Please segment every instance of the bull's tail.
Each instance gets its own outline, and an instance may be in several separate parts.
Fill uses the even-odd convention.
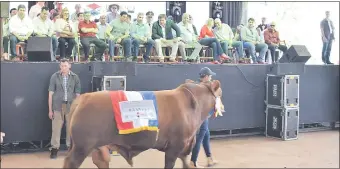
[[[81,99],[81,96],[83,95],[81,95],[75,99],[72,103],[70,109],[69,116],[70,116],[69,120],[69,124],[67,129],[66,129],[70,136],[70,146],[68,151],[70,151],[71,150],[73,146],[72,133],[71,131],[72,121],[73,118],[72,118],[75,111],[76,111]]]

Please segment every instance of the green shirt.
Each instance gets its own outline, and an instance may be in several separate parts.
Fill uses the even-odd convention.
[[[145,37],[149,39],[151,38],[150,28],[147,24],[135,22],[136,23],[131,24],[130,33],[132,37],[139,40],[140,39]]]
[[[115,41],[119,38],[126,34],[127,33],[129,33],[129,24],[125,22],[121,22],[119,18],[116,19],[112,21],[111,21],[109,25],[111,26],[112,30],[111,29],[111,34],[114,38],[114,42]]]
[[[240,34],[243,41],[248,42],[254,41],[258,42],[260,41],[260,37],[259,37],[258,33],[255,28],[251,28],[251,29],[247,27],[243,27],[241,30]]]

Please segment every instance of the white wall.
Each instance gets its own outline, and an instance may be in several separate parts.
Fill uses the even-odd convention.
[[[321,58],[322,44],[321,37],[320,24],[321,20],[325,18],[325,11],[328,10],[331,12],[331,18],[333,22],[336,29],[335,34],[337,38],[339,34],[339,2],[269,2],[265,3],[261,2],[249,2],[248,7],[248,17],[254,17],[258,25],[261,21],[261,18],[264,16],[268,18],[268,22],[272,21],[276,21],[278,29],[280,33],[280,37],[285,40],[290,44],[302,45],[306,45],[307,48],[312,55],[311,59],[306,63],[310,64],[318,64],[322,63]],[[331,61],[334,63],[338,63],[339,59],[339,39],[336,39],[332,46],[331,57]]]

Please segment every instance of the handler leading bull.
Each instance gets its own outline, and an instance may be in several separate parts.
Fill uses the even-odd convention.
[[[187,156],[191,153],[192,148],[195,143],[195,134],[204,120],[208,118],[210,111],[214,109],[217,102],[219,102],[222,95],[221,84],[217,79],[211,82],[196,84],[189,82],[182,84],[178,87],[172,90],[148,92],[114,91],[104,91],[82,94],[72,105],[71,110],[72,116],[70,121],[69,128],[72,140],[72,144],[64,163],[64,168],[79,168],[82,163],[88,154],[92,152],[92,159],[94,164],[99,168],[109,168],[110,157],[108,149],[114,150],[121,154],[132,167],[133,165],[133,158],[142,152],[151,149],[156,149],[165,153],[165,168],[173,168],[177,159],[180,158],[183,163],[183,168],[188,168]],[[137,102],[145,100],[154,103],[153,108],[137,105]],[[151,115],[145,116],[146,108]],[[151,118],[153,111],[156,115],[156,118]],[[129,114],[126,110],[134,112]],[[130,109],[126,106],[130,104]],[[144,119],[140,118],[144,115]]]

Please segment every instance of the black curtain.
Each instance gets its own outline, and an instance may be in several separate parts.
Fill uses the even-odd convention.
[[[243,11],[245,9],[243,9],[245,5],[243,4],[247,2],[237,1],[221,1],[221,6],[223,6],[222,12],[223,10],[223,16],[222,21],[223,23],[227,23],[231,28],[235,28],[239,25],[241,24]]]

